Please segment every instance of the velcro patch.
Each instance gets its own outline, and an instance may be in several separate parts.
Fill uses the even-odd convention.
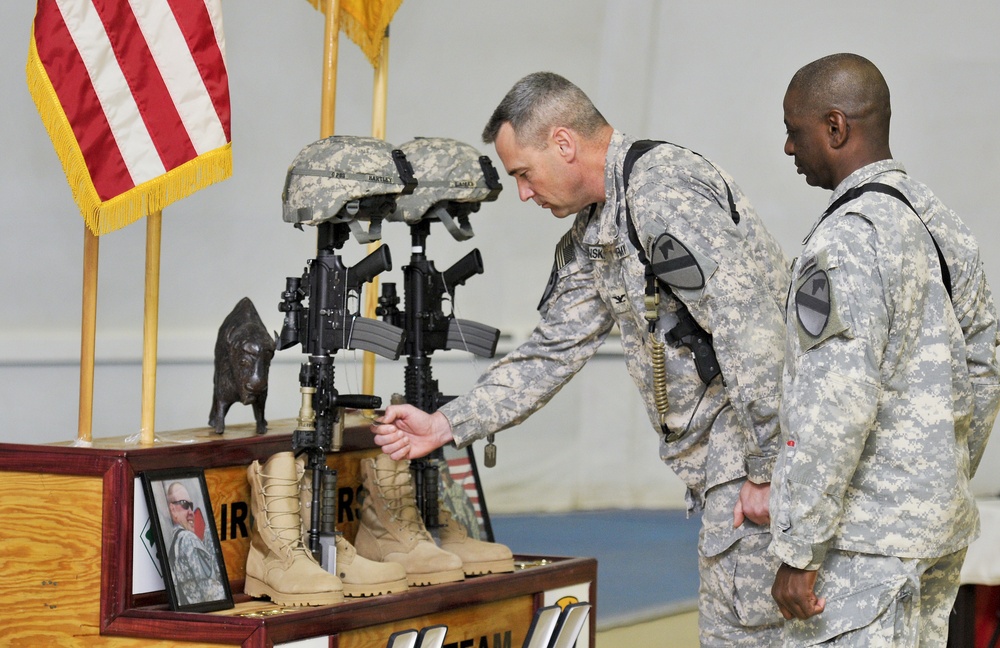
[[[795,294],[795,300],[797,317],[800,324],[807,334],[814,338],[818,338],[822,333],[830,319],[831,311],[831,288],[829,278],[825,270],[816,270],[806,278]]]
[[[694,255],[678,240],[668,234],[662,234],[653,242],[651,257],[651,265],[656,276],[662,281],[672,287],[684,290],[697,290],[705,287],[705,275]]]
[[[549,279],[537,308],[540,311],[552,294],[558,282],[559,272],[568,264],[575,260],[575,250],[572,237],[572,231],[567,231],[560,240],[556,247],[554,263],[550,275]]]
[[[630,304],[627,294],[623,292],[610,295],[612,305],[615,312],[619,314],[625,313],[629,310]]]

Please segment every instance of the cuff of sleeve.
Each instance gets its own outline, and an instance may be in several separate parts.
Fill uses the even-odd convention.
[[[811,544],[793,537],[784,532],[773,530],[770,551],[784,563],[797,569],[812,570],[818,570],[824,561],[828,548],[827,544]]]
[[[477,439],[485,438],[487,432],[482,429],[479,422],[472,413],[465,412],[455,407],[449,408],[450,402],[436,410],[450,422],[454,445],[458,448],[466,447]]]
[[[770,483],[772,475],[776,460],[776,455],[749,455],[746,459],[746,465],[748,480],[756,484]]]

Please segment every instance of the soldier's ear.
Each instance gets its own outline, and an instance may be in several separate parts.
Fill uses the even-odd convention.
[[[565,127],[557,127],[552,131],[551,140],[553,145],[556,146],[559,154],[565,161],[572,161],[576,156],[576,151],[577,145],[575,133],[571,130]]]
[[[848,140],[850,128],[847,116],[841,111],[837,109],[833,109],[827,114],[825,123],[828,142],[831,148],[837,149],[842,147]]]

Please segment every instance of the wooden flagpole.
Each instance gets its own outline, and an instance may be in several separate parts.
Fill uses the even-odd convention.
[[[153,445],[155,438],[155,415],[158,321],[159,281],[160,275],[160,251],[162,220],[162,211],[158,210],[147,215],[146,261],[142,381],[140,445]]]
[[[385,32],[378,61],[374,75],[372,125],[372,136],[384,140],[386,136],[387,110],[389,36],[389,27],[387,26]],[[362,392],[366,394],[374,394],[375,354],[367,350],[363,355]],[[378,301],[379,280],[376,275],[369,284],[366,293],[364,317],[375,318]],[[368,253],[375,251],[382,243],[377,241],[368,244]]]
[[[97,294],[98,288],[99,238],[84,224],[84,257],[82,302],[81,343],[79,411],[77,445],[90,446],[92,442],[92,430],[96,333]]]
[[[334,134],[336,92],[336,82],[339,47],[340,13],[339,0],[327,0],[325,27],[324,49],[321,96],[321,109],[320,132],[321,138],[325,138]]]

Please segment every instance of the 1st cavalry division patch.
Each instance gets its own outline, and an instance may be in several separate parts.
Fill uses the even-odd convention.
[[[830,318],[831,308],[830,284],[828,276],[824,270],[816,270],[810,274],[795,293],[795,302],[798,321],[804,330],[811,336],[815,338],[821,335]]]
[[[705,277],[702,269],[693,255],[681,242],[668,234],[662,234],[655,241],[652,247],[651,262],[654,273],[662,281],[672,287],[684,290],[697,290],[703,288],[705,284]]]

